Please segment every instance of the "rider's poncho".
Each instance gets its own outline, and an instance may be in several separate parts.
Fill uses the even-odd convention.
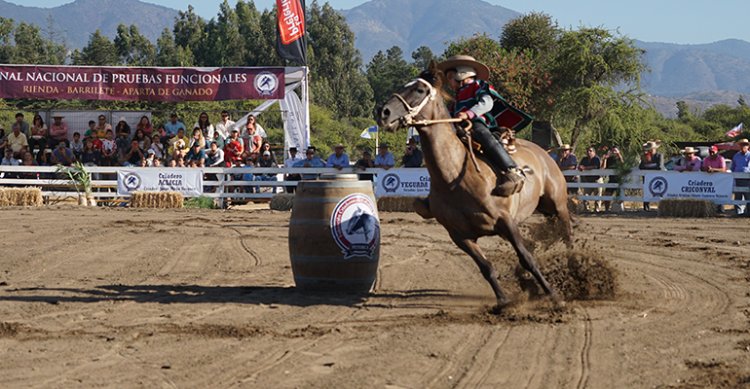
[[[475,79],[474,81],[461,87],[456,93],[456,102],[453,114],[454,118],[458,113],[468,111],[479,103],[485,95],[495,98],[500,96],[489,83],[479,79]],[[485,124],[489,129],[493,129],[497,127],[494,117],[488,112],[478,116],[473,120],[478,120]]]

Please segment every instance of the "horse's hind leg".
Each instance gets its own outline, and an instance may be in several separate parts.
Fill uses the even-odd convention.
[[[525,247],[519,230],[516,224],[510,220],[510,215],[506,220],[500,219],[497,224],[495,229],[498,234],[506,238],[511,244],[518,255],[521,266],[532,274],[544,291],[551,296],[553,300],[557,302],[561,301],[560,297],[555,290],[547,281],[539,269],[536,261],[533,256]]]
[[[476,239],[469,239],[457,237],[452,234],[450,235],[455,244],[470,256],[476,263],[485,279],[490,285],[492,288],[497,300],[497,309],[501,309],[510,304],[510,301],[500,287],[498,280],[498,273],[490,261],[485,256],[477,243]]]
[[[542,197],[541,196],[537,210],[547,217],[557,217],[557,221],[563,229],[563,239],[568,248],[572,248],[573,241],[572,220],[567,204],[567,195],[564,195],[564,199],[560,198],[556,199],[548,195],[546,195]]]

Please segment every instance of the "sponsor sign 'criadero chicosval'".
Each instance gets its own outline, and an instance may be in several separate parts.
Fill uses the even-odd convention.
[[[259,99],[284,99],[284,69],[280,67],[258,68],[252,67],[202,68],[111,67],[39,66],[8,65],[0,65],[0,98],[61,99],[153,101],[169,102]]]

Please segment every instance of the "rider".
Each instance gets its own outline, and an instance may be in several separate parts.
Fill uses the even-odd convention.
[[[489,113],[493,107],[493,101],[492,94],[497,94],[492,86],[485,80],[489,78],[490,72],[488,67],[467,55],[455,55],[437,66],[457,83],[456,100],[453,110],[453,117],[472,121],[472,136],[481,146],[484,154],[496,172],[502,173],[503,178],[493,191],[492,195],[509,196],[520,191],[524,185],[525,175],[519,168],[499,141],[492,135],[492,131],[497,129],[496,121]]]

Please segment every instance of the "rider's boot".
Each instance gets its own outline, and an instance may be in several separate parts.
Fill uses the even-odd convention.
[[[519,192],[522,190],[526,177],[525,173],[520,169],[517,166],[510,156],[501,144],[488,130],[481,129],[475,132],[477,139],[482,145],[485,156],[498,174],[498,182],[491,194],[496,196],[507,197]]]

